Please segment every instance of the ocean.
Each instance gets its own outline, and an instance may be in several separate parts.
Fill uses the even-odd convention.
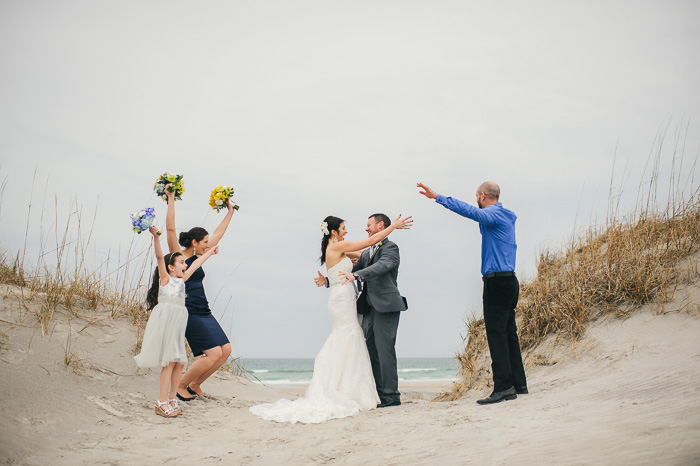
[[[308,384],[312,379],[314,358],[247,358],[240,361],[249,373],[249,377],[255,381],[256,379],[266,385],[279,385],[283,386]],[[398,365],[399,382],[406,381],[445,382],[457,380],[457,361],[453,358],[398,358]]]

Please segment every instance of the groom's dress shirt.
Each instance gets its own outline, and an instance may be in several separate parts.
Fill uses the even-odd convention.
[[[516,256],[515,223],[517,216],[499,202],[481,209],[460,200],[438,195],[436,202],[458,214],[478,222],[482,238],[481,261],[481,273],[484,275],[495,272],[510,272],[515,271]]]

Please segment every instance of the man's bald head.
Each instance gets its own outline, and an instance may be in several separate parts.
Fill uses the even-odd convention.
[[[495,182],[491,181],[487,181],[482,183],[477,190],[477,194],[481,193],[485,194],[487,198],[498,201],[500,194],[500,188]]]

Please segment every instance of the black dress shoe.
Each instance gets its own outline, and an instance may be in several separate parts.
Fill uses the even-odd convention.
[[[198,396],[188,397],[184,397],[178,393],[176,393],[176,397],[180,400],[186,402],[188,402],[193,401],[198,399]]]
[[[529,394],[527,386],[522,386],[524,387],[516,387],[515,390],[518,395]]]
[[[511,387],[504,391],[497,392],[495,391],[488,397],[483,399],[477,400],[477,403],[482,405],[496,403],[506,400],[513,400],[517,398],[515,387]]]
[[[377,404],[377,408],[382,408],[396,406],[400,406],[401,404],[400,400],[394,400],[396,401],[383,402],[378,405]]]

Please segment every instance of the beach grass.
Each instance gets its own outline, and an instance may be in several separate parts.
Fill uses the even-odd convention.
[[[100,264],[90,266],[88,258],[98,210],[97,205],[91,218],[86,219],[77,199],[73,199],[65,215],[59,215],[58,200],[54,197],[53,213],[47,214],[45,198],[41,207],[37,236],[29,234],[35,220],[32,213],[34,206],[32,184],[32,195],[29,202],[23,248],[15,253],[0,249],[0,284],[5,285],[5,296],[11,295],[17,299],[19,312],[18,322],[25,322],[29,314],[35,317],[42,335],[47,335],[57,312],[64,316],[69,326],[72,317],[79,317],[87,311],[91,313],[91,320],[127,318],[137,327],[134,352],[139,350],[148,315],[145,306],[145,288],[143,282],[148,280],[153,261],[151,246],[138,248],[134,237],[123,255],[119,249],[116,260],[111,250],[101,256]],[[79,367],[82,363],[71,350],[70,332],[64,347],[64,363],[68,366]],[[0,191],[0,205],[2,202],[2,191]],[[47,222],[52,227],[46,228]]]

